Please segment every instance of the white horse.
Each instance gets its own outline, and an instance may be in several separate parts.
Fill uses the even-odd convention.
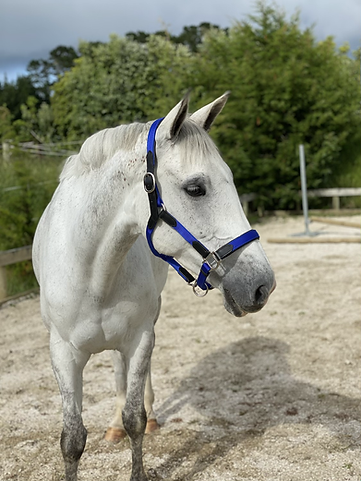
[[[166,281],[169,262],[193,286],[196,293],[205,293],[214,286],[222,292],[226,309],[237,317],[257,311],[264,306],[275,285],[274,275],[255,231],[251,230],[238,199],[231,172],[206,132],[229,98],[227,93],[188,117],[188,96],[171,110],[165,118],[152,124],[133,124],[104,130],[85,140],[79,154],[68,158],[60,178],[60,183],[37,228],[33,250],[34,269],[40,285],[42,318],[50,334],[50,350],[53,369],[61,392],[63,409],[63,427],[61,443],[67,481],[76,481],[78,464],[85,446],[87,433],[82,420],[82,372],[91,355],[108,349],[117,351],[116,367],[118,408],[113,427],[125,430],[130,439],[132,454],[132,481],[146,481],[142,459],[142,445],[147,419],[156,424],[152,407],[153,395],[150,383],[150,361],[154,343],[154,325],[160,312],[160,296]],[[144,395],[147,376],[148,380],[144,408]],[[192,276],[199,271],[198,279]]]

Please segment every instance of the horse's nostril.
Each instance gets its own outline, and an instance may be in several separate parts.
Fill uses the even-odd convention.
[[[262,285],[258,287],[255,293],[255,300],[256,304],[263,304],[266,300],[268,297],[269,292],[266,286]]]

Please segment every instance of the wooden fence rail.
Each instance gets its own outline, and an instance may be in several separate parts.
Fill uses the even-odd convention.
[[[329,188],[327,189],[311,189],[307,191],[307,196],[310,198],[320,197],[327,198],[332,198],[332,205],[334,210],[340,210],[340,197],[348,197],[361,196],[361,188]],[[257,199],[258,195],[255,193],[251,193],[247,194],[242,194],[240,197],[246,216],[247,215],[249,206],[249,202]],[[300,197],[302,192],[299,192]]]
[[[331,197],[332,201],[333,209],[338,210],[340,209],[340,197],[348,197],[361,196],[361,188],[330,188],[328,189],[316,189],[308,191],[308,197]]]
[[[2,142],[2,156],[5,161],[10,161],[11,157],[11,153],[14,148],[20,151],[39,156],[43,155],[48,156],[54,156],[66,158],[77,153],[79,149],[75,150],[71,150],[65,147],[69,145],[75,144],[79,145],[82,144],[82,141],[73,141],[67,142],[67,141],[56,143],[43,143],[39,137],[38,137],[34,131],[29,132],[35,137],[36,141],[24,142],[15,145],[12,141],[6,141]]]
[[[22,261],[31,260],[32,256],[32,245],[22,247],[5,251],[0,251],[0,302],[7,298],[7,286],[6,271],[5,267]]]

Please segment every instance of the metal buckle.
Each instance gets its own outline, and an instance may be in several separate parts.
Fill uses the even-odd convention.
[[[206,288],[206,290],[203,290],[198,286],[197,281],[195,281],[191,284],[190,285],[192,286],[193,292],[196,296],[200,298],[205,297],[208,293],[209,289],[207,285]]]
[[[221,260],[216,253],[217,252],[212,252],[204,259],[204,263],[205,262],[210,266],[211,270],[215,270],[220,266],[221,262]]]
[[[144,184],[144,190],[149,194],[154,192],[156,187],[156,183],[154,174],[150,172],[147,172],[144,176],[144,180],[143,178]],[[149,181],[149,179],[151,181],[151,185]]]

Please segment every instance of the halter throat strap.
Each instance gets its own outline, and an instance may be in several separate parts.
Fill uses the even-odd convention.
[[[199,295],[195,288],[199,287],[204,293],[201,295],[205,295],[213,287],[206,281],[211,271],[216,269],[224,259],[240,248],[253,241],[259,238],[259,234],[253,229],[243,234],[224,245],[214,252],[210,251],[198,240],[173,216],[166,209],[158,189],[156,179],[156,143],[155,138],[156,132],[163,118],[161,118],[153,122],[148,135],[147,144],[147,172],[144,177],[144,188],[148,195],[150,210],[150,215],[147,226],[146,233],[148,244],[153,254],[162,259],[172,266],[185,281],[192,285],[195,293]],[[152,238],[153,233],[160,219],[167,224],[180,234],[202,257],[203,261],[197,280],[175,259],[171,256],[160,253],[155,249]]]

